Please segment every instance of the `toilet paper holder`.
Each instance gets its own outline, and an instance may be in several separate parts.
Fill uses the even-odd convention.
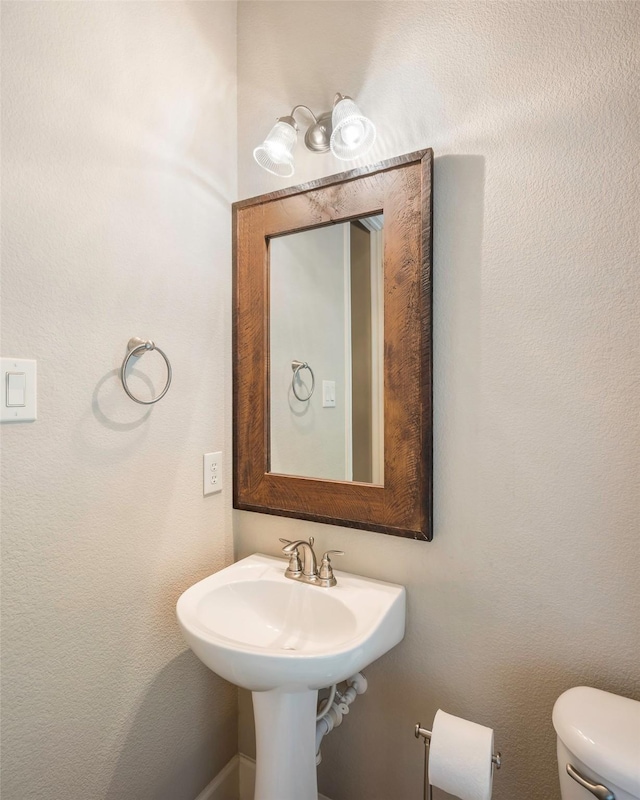
[[[428,779],[428,750],[432,735],[431,731],[421,727],[420,723],[415,724],[414,734],[417,739],[421,738],[424,740],[425,748],[424,773],[424,800],[432,800],[432,788]],[[496,754],[492,754],[492,762],[498,770],[501,768],[502,761],[501,753],[497,752]]]
[[[425,739],[425,743],[427,746],[430,741],[432,736],[432,732],[421,727],[419,722],[415,727],[415,737]],[[496,770],[501,768],[501,753],[499,752],[492,755],[492,763],[496,766]]]

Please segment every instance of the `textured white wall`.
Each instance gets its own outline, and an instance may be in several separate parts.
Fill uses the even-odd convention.
[[[39,419],[31,425],[3,426],[3,536],[2,800],[191,800],[237,750],[236,702],[234,689],[208,671],[183,644],[175,621],[174,604],[182,589],[232,560],[229,470],[224,494],[202,498],[202,452],[223,449],[230,464],[230,204],[236,194],[235,3],[2,2],[3,221],[3,354],[38,359]],[[175,380],[167,396],[150,411],[125,397],[115,375],[130,335],[153,337],[172,359]],[[146,355],[137,366],[160,386],[163,377]]]
[[[345,569],[406,584],[409,598],[407,637],[401,646],[367,670],[370,686],[344,724],[325,740],[319,788],[334,800],[383,800],[420,797],[422,748],[413,737],[413,723],[429,724],[438,707],[494,727],[506,762],[495,783],[495,800],[549,800],[558,796],[551,708],[560,691],[582,682],[640,698],[640,571],[638,465],[640,391],[638,354],[639,242],[638,96],[640,3],[546,3],[259,2],[239,4],[239,195],[244,198],[285,185],[253,164],[251,151],[277,117],[302,102],[319,111],[328,108],[335,90],[353,94],[379,126],[373,161],[430,145],[435,151],[434,351],[435,355],[435,540],[432,544],[236,511],[235,531],[238,556],[254,551],[277,553],[277,537],[316,536],[319,547],[345,547]],[[298,149],[295,183],[340,171],[341,163]],[[242,697],[241,750],[252,749],[247,697]]]

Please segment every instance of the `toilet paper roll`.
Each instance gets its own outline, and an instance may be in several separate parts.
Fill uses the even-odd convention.
[[[493,730],[473,722],[446,713],[438,709],[434,720],[429,753],[429,783],[463,800],[491,800],[492,780]]]

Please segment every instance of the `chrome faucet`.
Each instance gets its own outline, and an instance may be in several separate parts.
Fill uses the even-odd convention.
[[[344,555],[344,551],[330,550],[325,552],[319,569],[318,569],[316,556],[313,548],[314,538],[310,536],[309,541],[299,540],[292,541],[280,538],[279,541],[286,545],[281,550],[289,556],[289,564],[285,572],[285,577],[326,588],[336,585],[337,581],[333,573],[330,557],[331,554]],[[303,560],[301,565],[299,553],[300,548],[302,550]]]
[[[290,556],[290,565],[285,574],[293,572],[298,574],[288,574],[287,577],[304,578],[307,582],[314,581],[317,577],[317,562],[314,550],[313,551],[314,538],[310,537],[309,541],[301,540],[290,541],[283,539],[279,540],[287,544],[282,549],[284,553]],[[298,549],[302,549],[303,557],[303,563],[301,571],[295,569],[294,560],[298,555]],[[297,562],[299,565],[299,557]]]

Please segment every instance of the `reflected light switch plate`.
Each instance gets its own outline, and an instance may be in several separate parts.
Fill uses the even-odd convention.
[[[322,385],[323,392],[322,397],[322,407],[336,407],[335,381],[329,381],[323,380]]]
[[[35,421],[37,417],[37,366],[35,360],[7,358],[0,358],[0,422],[28,422]]]

